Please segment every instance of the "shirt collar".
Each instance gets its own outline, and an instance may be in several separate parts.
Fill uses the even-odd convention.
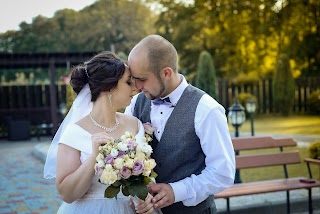
[[[162,99],[165,98],[169,97],[172,104],[175,106],[179,100],[182,95],[182,94],[188,85],[187,81],[186,80],[182,74],[179,74],[179,76],[181,80],[181,82],[177,88],[168,95],[167,96],[162,98]]]

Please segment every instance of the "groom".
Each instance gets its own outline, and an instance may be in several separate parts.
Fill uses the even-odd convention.
[[[216,212],[213,195],[229,187],[234,183],[235,165],[234,152],[227,124],[224,108],[210,96],[199,89],[188,84],[184,77],[178,73],[178,56],[175,47],[164,38],[158,35],[149,35],[140,41],[131,51],[128,58],[128,62],[134,82],[140,93],[133,98],[131,104],[127,107],[125,113],[134,115],[144,123],[151,122],[156,128],[152,144],[153,150],[153,157],[157,163],[155,170],[158,175],[156,183],[149,188],[149,192],[154,195],[153,201],[155,209],[160,208],[164,214],[200,214]]]

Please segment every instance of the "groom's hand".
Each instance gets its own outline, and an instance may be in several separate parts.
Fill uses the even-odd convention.
[[[161,183],[159,184],[154,184],[150,185],[149,190],[150,193],[154,196],[152,200],[152,201],[154,205],[154,209],[156,209],[166,207],[172,204],[173,204],[175,199],[173,190],[171,186],[172,185]]]

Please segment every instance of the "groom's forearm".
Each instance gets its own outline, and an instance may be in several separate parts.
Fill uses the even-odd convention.
[[[175,195],[175,203],[180,201],[186,206],[195,206],[202,202],[212,195],[221,191],[227,188],[232,185],[234,181],[233,178],[226,177],[216,174],[212,170],[204,169],[201,174],[197,175],[193,175],[177,182],[171,183],[169,184],[171,185]]]

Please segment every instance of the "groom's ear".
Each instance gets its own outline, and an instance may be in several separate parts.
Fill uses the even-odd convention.
[[[163,78],[167,78],[167,79],[171,78],[172,74],[173,74],[173,70],[169,67],[166,67],[162,70]]]

